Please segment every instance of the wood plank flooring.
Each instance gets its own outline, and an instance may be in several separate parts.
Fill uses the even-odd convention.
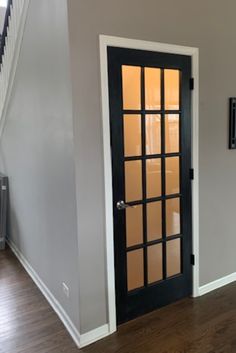
[[[11,251],[9,249],[5,251],[0,251],[0,353],[78,353],[79,351],[57,316],[51,308],[48,303]]]
[[[132,321],[119,327],[119,331],[111,336],[83,349],[78,350],[62,324],[47,302],[9,249],[0,253],[0,353],[123,353],[236,353],[236,282],[230,285],[195,300],[188,298]]]

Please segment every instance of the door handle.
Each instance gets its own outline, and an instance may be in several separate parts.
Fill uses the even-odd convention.
[[[135,208],[135,206],[130,205],[126,203],[122,200],[121,200],[117,202],[116,206],[118,210],[123,210],[127,208]]]

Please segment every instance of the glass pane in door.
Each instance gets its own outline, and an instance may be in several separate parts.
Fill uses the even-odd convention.
[[[165,159],[166,167],[166,171],[165,169],[166,177],[166,195],[177,194],[180,192],[180,168],[179,157],[168,157]]]
[[[159,202],[153,202],[147,203],[147,237],[148,241],[151,241],[156,240],[162,238],[162,205],[161,201],[157,201]]]
[[[167,242],[166,246],[167,256],[167,277],[170,277],[178,274],[181,273],[181,240],[179,239],[174,239],[176,240],[171,240]]]
[[[124,115],[123,125],[124,127],[124,153],[125,157],[134,156],[140,156],[141,154],[141,150],[142,146],[141,141],[141,115],[136,115],[131,114],[127,115]]]
[[[156,158],[154,159],[147,159],[146,162],[146,178],[147,198],[151,198],[160,196],[161,194],[161,181],[162,183],[161,176],[161,160],[160,158]]]
[[[140,110],[141,108],[141,67],[135,66],[129,66],[123,65],[122,68],[122,76],[123,98],[123,109],[128,110]]]
[[[147,251],[148,263],[148,283],[150,284],[159,281],[163,279],[163,273],[162,244],[155,244],[157,245],[149,246]]]
[[[148,68],[146,67],[144,71],[145,77],[145,109],[148,110],[160,110],[161,108],[161,70],[158,68]]]
[[[165,110],[179,110],[180,102],[180,70],[167,69],[165,70],[164,71],[164,82],[165,90],[164,88],[165,100]]]
[[[137,160],[133,161],[126,161],[125,164],[125,186],[126,202],[134,201],[142,199],[142,166],[141,161]]]
[[[146,135],[146,153],[147,155],[156,154],[160,154],[161,152],[161,115],[155,115],[149,114],[145,116],[146,127],[145,125]]]
[[[144,250],[141,249],[137,250],[131,251],[127,253],[127,283],[128,291],[130,291],[143,286],[144,284],[144,276],[143,255],[143,251]]]
[[[143,205],[139,205],[134,207],[126,209],[126,239],[127,247],[130,247],[139,244],[143,243]]]
[[[169,114],[165,116],[165,153],[175,153],[179,152],[179,115],[175,114]]]
[[[174,198],[172,199],[166,200],[166,235],[169,236],[180,234],[180,199],[178,198]]]

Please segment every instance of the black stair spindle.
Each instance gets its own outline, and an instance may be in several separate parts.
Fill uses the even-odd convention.
[[[2,63],[4,52],[6,42],[7,32],[7,31],[9,24],[9,20],[11,13],[11,5],[13,4],[13,0],[9,0],[7,6],[5,16],[4,25],[0,40],[0,66]]]

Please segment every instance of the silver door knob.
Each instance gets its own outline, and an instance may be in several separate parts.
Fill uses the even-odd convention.
[[[130,207],[134,208],[135,206],[130,205],[126,203],[122,200],[121,200],[117,202],[116,206],[118,210],[123,210]]]

